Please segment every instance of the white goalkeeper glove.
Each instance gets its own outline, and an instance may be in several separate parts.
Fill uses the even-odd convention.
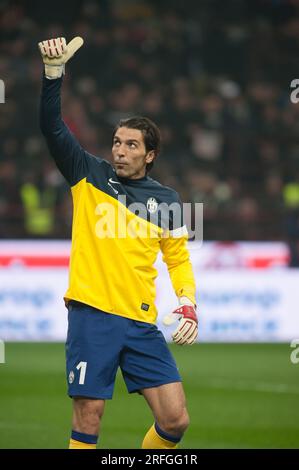
[[[171,313],[163,318],[163,323],[167,326],[171,325],[177,321],[179,321],[178,325],[174,332],[172,333],[172,337],[174,342],[181,345],[188,344],[190,345],[194,343],[197,337],[198,333],[198,321],[196,313],[196,308],[192,302],[186,297],[182,297],[179,299],[180,307],[179,307]]]
[[[38,43],[39,48],[45,65],[45,76],[49,79],[55,79],[61,77],[64,72],[65,64],[75,53],[83,44],[84,40],[80,37],[76,37],[67,44],[65,38],[61,37],[59,38],[46,40]]]

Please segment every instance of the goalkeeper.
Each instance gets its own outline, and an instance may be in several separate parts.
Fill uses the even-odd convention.
[[[104,159],[93,156],[83,149],[61,118],[61,89],[66,63],[83,44],[83,40],[77,36],[67,45],[64,38],[51,39],[38,43],[44,64],[44,73],[41,99],[40,118],[41,128],[56,164],[70,186],[73,200],[73,220],[69,283],[65,298],[68,311],[68,330],[66,344],[66,365],[69,396],[73,398],[73,412],[72,431],[69,448],[96,448],[105,401],[112,398],[117,369],[120,367],[129,393],[138,392],[143,395],[152,411],[155,421],[144,437],[141,447],[149,449],[176,449],[188,426],[189,419],[180,375],[163,335],[156,327],[155,286],[156,271],[153,265],[160,250],[167,265],[174,290],[178,298],[178,308],[164,318],[164,324],[173,325],[173,341],[178,344],[192,344],[197,338],[198,324],[195,309],[195,282],[187,248],[187,231],[182,218],[182,207],[177,193],[147,176],[160,149],[160,132],[156,125],[147,118],[137,116],[120,121],[114,130],[112,145],[112,165]],[[132,204],[137,204],[139,211],[133,210]],[[123,237],[123,227],[127,229]]]

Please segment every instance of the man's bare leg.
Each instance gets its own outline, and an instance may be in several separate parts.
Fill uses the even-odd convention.
[[[186,407],[186,401],[184,391],[181,382],[176,382],[152,388],[143,389],[142,393],[150,407],[153,413],[155,420],[155,424],[150,428],[143,441],[142,448],[150,448],[154,449],[161,448],[167,449],[176,448],[189,424],[189,416]]]

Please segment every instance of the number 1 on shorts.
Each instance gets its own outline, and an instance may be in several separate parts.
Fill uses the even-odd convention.
[[[87,362],[85,362],[81,361],[76,367],[77,370],[80,370],[79,384],[82,385],[84,384],[85,380],[86,370],[87,366]]]

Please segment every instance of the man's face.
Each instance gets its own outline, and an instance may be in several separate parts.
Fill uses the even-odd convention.
[[[154,159],[154,151],[146,152],[143,135],[141,131],[137,129],[132,129],[125,127],[120,127],[116,132],[113,141],[112,153],[113,159],[113,163],[117,176],[126,178],[135,179],[141,178],[145,175],[146,169],[146,165]]]

